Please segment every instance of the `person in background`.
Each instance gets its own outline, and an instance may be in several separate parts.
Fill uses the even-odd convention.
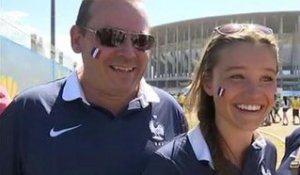
[[[281,122],[282,119],[280,115],[279,114],[279,110],[281,106],[281,99],[279,95],[276,95],[275,99],[275,103],[273,107],[273,110],[274,114],[273,112],[274,117],[273,119],[273,123],[277,123]],[[276,119],[279,118],[278,120]]]
[[[297,102],[297,107],[296,107],[298,110],[298,114],[297,112],[298,116],[298,119],[299,123],[298,123],[300,126],[300,114],[299,116],[300,108],[300,96],[296,96]]]
[[[300,105],[300,98],[299,100],[297,96],[293,96],[295,97],[292,97],[291,102],[292,111],[293,119],[293,124],[295,125],[299,125],[300,123],[299,111]]]
[[[278,112],[279,112],[279,109],[281,104],[280,97],[276,95],[275,96],[275,102],[272,109],[269,114],[265,119],[263,123],[263,126],[269,126],[273,123],[278,123],[282,120]],[[278,120],[276,119],[279,118]]]
[[[282,105],[283,116],[282,123],[283,121],[282,125],[285,126],[287,126],[289,122],[287,115],[287,112],[290,107],[290,102],[287,96],[283,96]]]
[[[173,97],[163,90],[150,86],[143,77],[149,60],[149,51],[156,41],[150,33],[148,19],[143,2],[139,0],[83,0],[80,7],[76,23],[71,29],[71,45],[75,53],[81,53],[83,65],[79,70],[75,71],[68,77],[24,91],[14,99],[10,105],[0,118],[0,175],[141,175],[150,155],[157,149],[172,139],[177,135],[187,131],[187,124],[182,109]]]
[[[0,85],[0,116],[2,112],[6,109],[9,104],[10,104],[11,100],[7,91],[5,87]]]
[[[193,78],[191,90],[189,95],[191,111],[195,111],[200,122],[200,124],[188,132],[177,137],[171,142],[159,149],[152,157],[143,175],[212,175],[216,174],[221,175],[274,175],[277,155],[275,146],[256,130],[261,124],[272,108],[275,100],[274,96],[276,92],[278,71],[278,44],[271,29],[261,25],[249,24],[230,23],[215,28],[212,36],[203,51],[203,55]]]

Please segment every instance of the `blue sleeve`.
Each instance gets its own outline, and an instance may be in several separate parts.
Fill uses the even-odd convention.
[[[277,175],[292,175],[292,173],[290,167],[291,162],[295,159],[291,157],[287,157],[283,162],[281,162],[280,166],[277,171]]]
[[[141,175],[178,175],[180,174],[176,166],[173,161],[162,156],[157,153],[156,153],[152,155],[146,168],[143,174]]]
[[[293,160],[295,160],[296,152],[299,148],[300,142],[300,128],[296,128],[290,135],[286,137],[285,146],[285,152],[280,165],[277,171],[277,174],[280,175],[292,175],[290,165]]]
[[[22,174],[21,169],[20,157],[19,152],[19,133],[20,129],[19,125],[18,116],[21,113],[16,102],[12,102],[5,111],[1,114],[0,119],[0,175],[20,175]]]
[[[184,133],[186,133],[188,130],[189,129],[187,120],[186,119],[185,115],[183,111],[180,111],[178,117],[179,117],[178,121],[179,121],[178,131],[178,135]]]

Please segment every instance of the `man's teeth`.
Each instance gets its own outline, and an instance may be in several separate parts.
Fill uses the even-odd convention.
[[[260,110],[262,106],[260,105],[251,105],[241,104],[236,106],[238,107],[238,108],[242,110],[255,111]]]
[[[114,66],[112,67],[116,70],[129,72],[133,70],[133,68],[129,68],[123,67]]]

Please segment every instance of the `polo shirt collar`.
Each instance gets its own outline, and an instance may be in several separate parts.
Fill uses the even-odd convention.
[[[204,138],[199,126],[196,126],[188,132],[188,138],[191,144],[193,150],[195,154],[198,161],[208,161],[209,164],[212,169],[214,169],[214,165],[213,164],[212,159],[209,148]],[[255,139],[253,143],[250,145],[255,149],[261,150],[264,149],[267,145],[267,143],[264,137],[260,133],[256,132],[255,135]]]
[[[253,143],[252,142],[252,147],[255,149],[260,149],[258,150],[263,149],[267,146],[267,143],[264,137],[263,136],[263,135],[258,132],[256,132],[255,135],[255,139]]]
[[[139,91],[137,97],[138,98],[133,99],[129,104],[128,110],[129,109],[133,109],[135,108],[134,105],[136,101],[139,101],[142,108],[144,108],[148,106],[150,102],[155,103],[159,103],[160,101],[160,99],[156,92],[152,89],[154,88],[149,85],[149,83],[148,85],[143,77],[140,83],[140,86]]]
[[[160,99],[158,95],[149,84],[148,85],[143,77],[140,84],[140,86],[139,91],[137,97],[131,101],[130,102],[127,110],[139,108],[143,108],[147,107],[150,103],[156,103],[160,102]],[[86,98],[79,80],[78,76],[77,71],[73,71],[72,73],[66,80],[62,95],[63,100],[68,101],[72,101],[78,99],[82,99],[82,100],[85,104],[90,105]],[[141,105],[136,105],[137,103]]]
[[[66,79],[66,82],[63,91],[62,96],[63,100],[68,101],[72,101],[78,99],[82,99],[82,100],[85,104],[90,105],[90,104],[87,100],[85,96],[78,77],[77,71],[73,71],[71,75]]]
[[[214,168],[213,164],[212,159],[209,148],[204,138],[199,126],[196,126],[188,132],[188,138],[191,144],[193,150],[195,154],[198,161],[203,161],[203,160],[208,162],[211,168],[214,169]]]

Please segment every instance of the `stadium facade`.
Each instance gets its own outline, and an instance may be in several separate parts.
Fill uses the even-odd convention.
[[[202,18],[194,19],[156,26],[152,28],[152,33],[156,38],[156,45],[151,51],[150,56],[151,60],[148,66],[148,71],[145,76],[147,81],[151,84],[175,93],[180,89],[186,86],[190,83],[196,63],[200,60],[203,48],[208,38],[216,26],[228,23],[236,22],[243,23],[252,23],[261,24],[272,28],[279,41],[281,65],[278,82],[278,86],[284,91],[300,91],[300,11],[290,11],[288,12],[277,12],[255,13],[241,14]]]

